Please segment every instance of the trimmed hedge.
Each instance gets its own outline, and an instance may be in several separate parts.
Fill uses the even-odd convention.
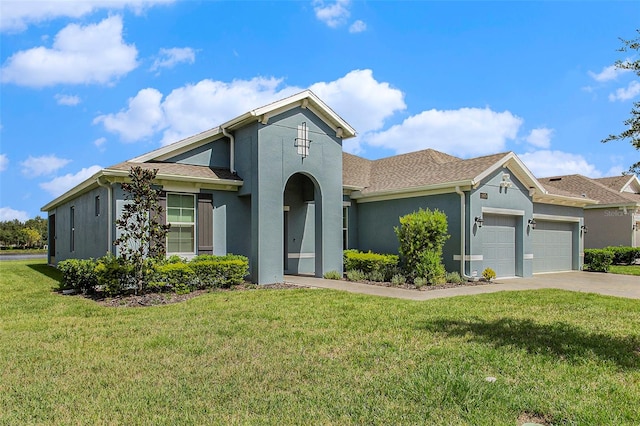
[[[585,249],[584,251],[585,255],[584,260],[584,267],[590,271],[597,272],[608,272],[614,258],[614,252],[610,250],[606,249]]]
[[[640,258],[640,247],[618,246],[609,246],[604,249],[611,251],[614,256],[613,260],[613,264],[621,264],[630,265],[634,263],[637,258]]]
[[[381,281],[390,280],[397,271],[399,259],[398,255],[386,254],[381,254],[370,252],[362,252],[355,250],[345,250],[343,254],[345,272],[360,270],[367,277],[375,278],[374,281]]]
[[[190,263],[175,256],[161,260],[146,259],[144,269],[145,291],[174,291],[178,293],[187,293],[196,289],[228,287],[242,283],[248,272],[248,260],[245,256],[231,255],[221,256],[204,255],[195,257]],[[95,292],[100,290],[110,295],[115,295],[127,293],[137,288],[132,266],[128,264],[121,259],[111,255],[107,255],[97,260],[91,259],[71,259],[60,262],[57,267],[62,273],[60,289],[73,289],[85,293]]]

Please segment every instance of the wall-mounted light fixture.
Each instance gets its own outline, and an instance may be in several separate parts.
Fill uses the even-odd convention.
[[[535,229],[537,224],[537,223],[534,218],[528,220],[528,225],[532,228],[530,229]]]
[[[588,227],[584,225],[580,225],[582,226],[580,228],[581,230],[585,235],[588,231]]]
[[[635,231],[640,230],[640,227],[639,222],[637,222],[632,225],[632,230]]]
[[[510,179],[510,175],[506,173],[503,173],[502,175],[502,179],[500,183],[500,187],[505,188],[510,188],[514,185],[513,184]]]
[[[475,223],[480,229],[483,225],[484,221],[482,217],[480,216],[476,217],[475,218]]]

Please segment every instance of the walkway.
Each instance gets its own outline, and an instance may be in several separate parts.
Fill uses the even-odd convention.
[[[285,282],[310,287],[331,289],[371,295],[421,301],[439,298],[490,293],[502,291],[530,290],[550,288],[591,293],[636,299],[640,299],[640,277],[636,276],[573,271],[569,272],[542,274],[529,278],[500,279],[496,282],[484,285],[462,287],[423,291],[410,290],[390,287],[385,287],[345,281],[329,280],[305,276],[285,276]]]

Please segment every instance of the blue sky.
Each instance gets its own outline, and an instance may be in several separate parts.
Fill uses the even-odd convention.
[[[319,1],[233,2],[161,0],[29,1],[2,0],[0,7],[0,220],[25,219],[40,214],[40,207],[99,170],[222,123],[249,110],[309,87],[358,131],[358,138],[345,141],[344,150],[372,159],[431,147],[464,158],[514,150],[537,177],[576,173],[597,177],[621,174],[640,154],[627,142],[600,143],[608,134],[620,132],[634,102],[640,98],[640,82],[635,74],[614,71],[613,61],[625,58],[619,38],[636,38],[640,14],[640,2],[447,2]]]

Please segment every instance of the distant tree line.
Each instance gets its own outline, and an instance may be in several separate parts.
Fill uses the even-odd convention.
[[[47,234],[48,230],[47,219],[37,216],[34,218],[22,222],[17,219],[9,221],[0,221],[0,249],[5,249],[18,248],[22,249],[29,248],[43,248],[47,242]]]

